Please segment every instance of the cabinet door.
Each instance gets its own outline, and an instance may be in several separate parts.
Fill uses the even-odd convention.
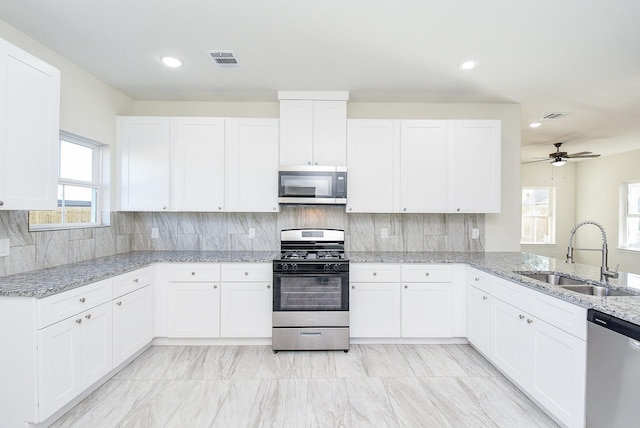
[[[39,420],[44,420],[80,393],[82,386],[82,367],[81,363],[82,349],[82,333],[81,324],[83,320],[79,315],[64,320],[38,331],[39,401]]]
[[[313,122],[313,165],[342,166],[346,165],[347,155],[347,113],[346,101],[334,101],[319,100],[314,101]]]
[[[57,208],[58,157],[59,149],[60,71],[24,51],[0,39],[0,210],[53,210]]]
[[[401,288],[399,283],[352,283],[349,296],[350,332],[351,337],[398,338],[401,334]]]
[[[472,286],[468,286],[468,317],[467,334],[469,342],[477,349],[489,358],[492,358],[491,353],[491,339],[492,335],[491,326],[491,296],[484,292]]]
[[[178,211],[222,211],[224,206],[225,158],[225,120],[221,118],[173,117],[174,135],[171,147],[171,210]]]
[[[527,371],[531,366],[528,360],[532,354],[529,345],[529,338],[527,338],[526,323],[527,313],[506,303],[494,298],[492,304],[492,316],[491,320],[493,335],[491,342],[493,346],[491,353],[494,363],[506,374],[513,380],[526,388]]]
[[[451,178],[451,207],[454,212],[489,213],[496,213],[501,211],[501,130],[500,121],[482,120],[455,121]]]
[[[113,301],[113,308],[114,326],[113,330],[114,366],[118,366],[131,356],[148,344],[152,340],[153,310],[152,290],[151,286],[147,286],[133,292],[119,297]]]
[[[211,338],[220,337],[220,288],[218,282],[173,282],[168,284],[168,337]]]
[[[220,337],[271,337],[272,323],[272,288],[270,282],[253,282],[249,283],[231,282],[222,284],[220,312],[221,320]]]
[[[348,196],[347,213],[390,213],[394,211],[394,197],[397,184],[396,171],[398,129],[394,120],[348,120],[347,162],[348,178]]]
[[[226,210],[241,212],[278,212],[278,119],[227,119],[226,168]]]
[[[82,319],[82,335],[81,339],[82,347],[81,366],[82,364],[82,389],[87,388],[108,373],[113,367],[113,319],[112,304],[109,302],[89,310],[83,313],[78,317]]]
[[[527,325],[533,346],[532,357],[533,366],[528,370],[531,377],[529,391],[534,398],[566,425],[572,427],[583,427],[585,404],[586,342],[536,318],[530,317]]]
[[[450,121],[410,120],[401,122],[400,141],[400,202],[401,212],[414,213],[442,213],[448,211],[449,149],[449,142],[451,138],[451,126]]]
[[[312,165],[313,155],[313,137],[314,127],[313,100],[280,100],[280,165]]]
[[[121,211],[163,211],[169,209],[170,175],[171,117],[119,117],[119,126],[120,169],[121,181]]]
[[[404,283],[402,290],[402,337],[453,337],[453,302],[452,298],[453,284],[449,283]]]

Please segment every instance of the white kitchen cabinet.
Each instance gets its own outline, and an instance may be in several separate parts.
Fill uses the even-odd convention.
[[[249,118],[239,118],[237,119],[226,119],[226,128],[227,132],[225,172],[226,182],[226,211],[247,212],[275,212],[279,211],[278,196],[278,131],[279,123],[278,119]]]
[[[53,210],[57,208],[58,157],[59,149],[60,71],[24,51],[0,39],[0,210]]]
[[[178,264],[169,267],[169,280],[167,293],[168,319],[168,337],[207,338],[220,337],[220,264]]]
[[[171,130],[171,117],[118,117],[118,131],[120,170],[120,209],[124,211],[164,211],[169,210],[170,202]]]
[[[491,356],[492,343],[491,341],[492,335],[491,308],[492,296],[488,293],[469,284],[467,296],[468,298],[467,337],[470,343],[487,357]]]
[[[117,297],[113,301],[113,342],[114,366],[118,366],[124,362],[138,351],[151,342],[153,338],[153,303],[152,288],[149,284],[136,290]]]
[[[279,92],[280,106],[280,165],[307,165],[346,166],[346,141],[347,137],[346,104],[349,94],[345,92],[331,93],[310,93],[288,92]],[[321,95],[324,99],[312,99]]]
[[[449,204],[452,212],[481,213],[498,213],[501,209],[501,122],[496,120],[454,120],[454,125],[450,177],[449,175],[450,189],[449,194],[452,199]]]
[[[449,175],[450,145],[453,122],[444,120],[405,120],[400,122],[400,179],[399,183],[400,201],[400,211],[404,213],[442,213],[450,211],[448,206],[449,184],[448,186]]]
[[[39,330],[38,335],[38,358],[40,369],[38,381],[39,385],[39,420],[44,420],[75,397],[84,389],[108,373],[112,368],[112,314],[110,302],[103,304]]]
[[[402,268],[402,337],[453,337],[454,313],[453,293],[454,289],[453,276],[454,265],[438,265],[404,264]]]
[[[222,287],[220,299],[220,337],[242,337],[265,338],[271,337],[272,329],[272,267],[270,263],[224,263],[221,267],[221,275]]]
[[[399,168],[398,141],[399,137],[399,128],[397,121],[389,120],[349,120],[347,131],[347,160],[348,184],[347,213],[389,213],[394,212],[394,198],[400,198],[396,189],[398,185],[397,172]]]
[[[350,274],[349,310],[350,314],[350,336],[356,338],[399,338],[401,334],[401,268],[399,264],[380,264],[358,263],[350,266]]]
[[[223,211],[225,204],[225,119],[212,117],[171,117],[173,129],[170,166],[171,170],[171,202],[170,206],[172,211]]]

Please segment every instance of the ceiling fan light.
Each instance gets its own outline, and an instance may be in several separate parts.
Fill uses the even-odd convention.
[[[560,159],[556,159],[550,163],[552,164],[550,165],[557,166],[562,166],[566,164],[566,160]]]

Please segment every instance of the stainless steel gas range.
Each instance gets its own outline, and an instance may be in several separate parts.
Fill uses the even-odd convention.
[[[349,262],[344,253],[344,231],[332,229],[289,229],[281,231],[281,257],[273,261],[273,320],[272,347],[274,352],[281,350],[341,350],[349,352]]]

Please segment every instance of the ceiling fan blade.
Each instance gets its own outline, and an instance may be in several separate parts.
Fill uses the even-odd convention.
[[[542,158],[544,159],[539,159],[527,161],[521,162],[521,164],[526,164],[540,162],[545,161],[549,161],[549,158]]]
[[[579,152],[566,155],[569,157],[574,157],[583,155],[592,154],[592,152],[588,151],[582,151],[584,152]]]
[[[581,155],[575,156],[577,155],[570,155],[566,157],[568,158],[574,159],[587,158],[595,158],[601,156],[600,154],[584,154],[586,155]]]

